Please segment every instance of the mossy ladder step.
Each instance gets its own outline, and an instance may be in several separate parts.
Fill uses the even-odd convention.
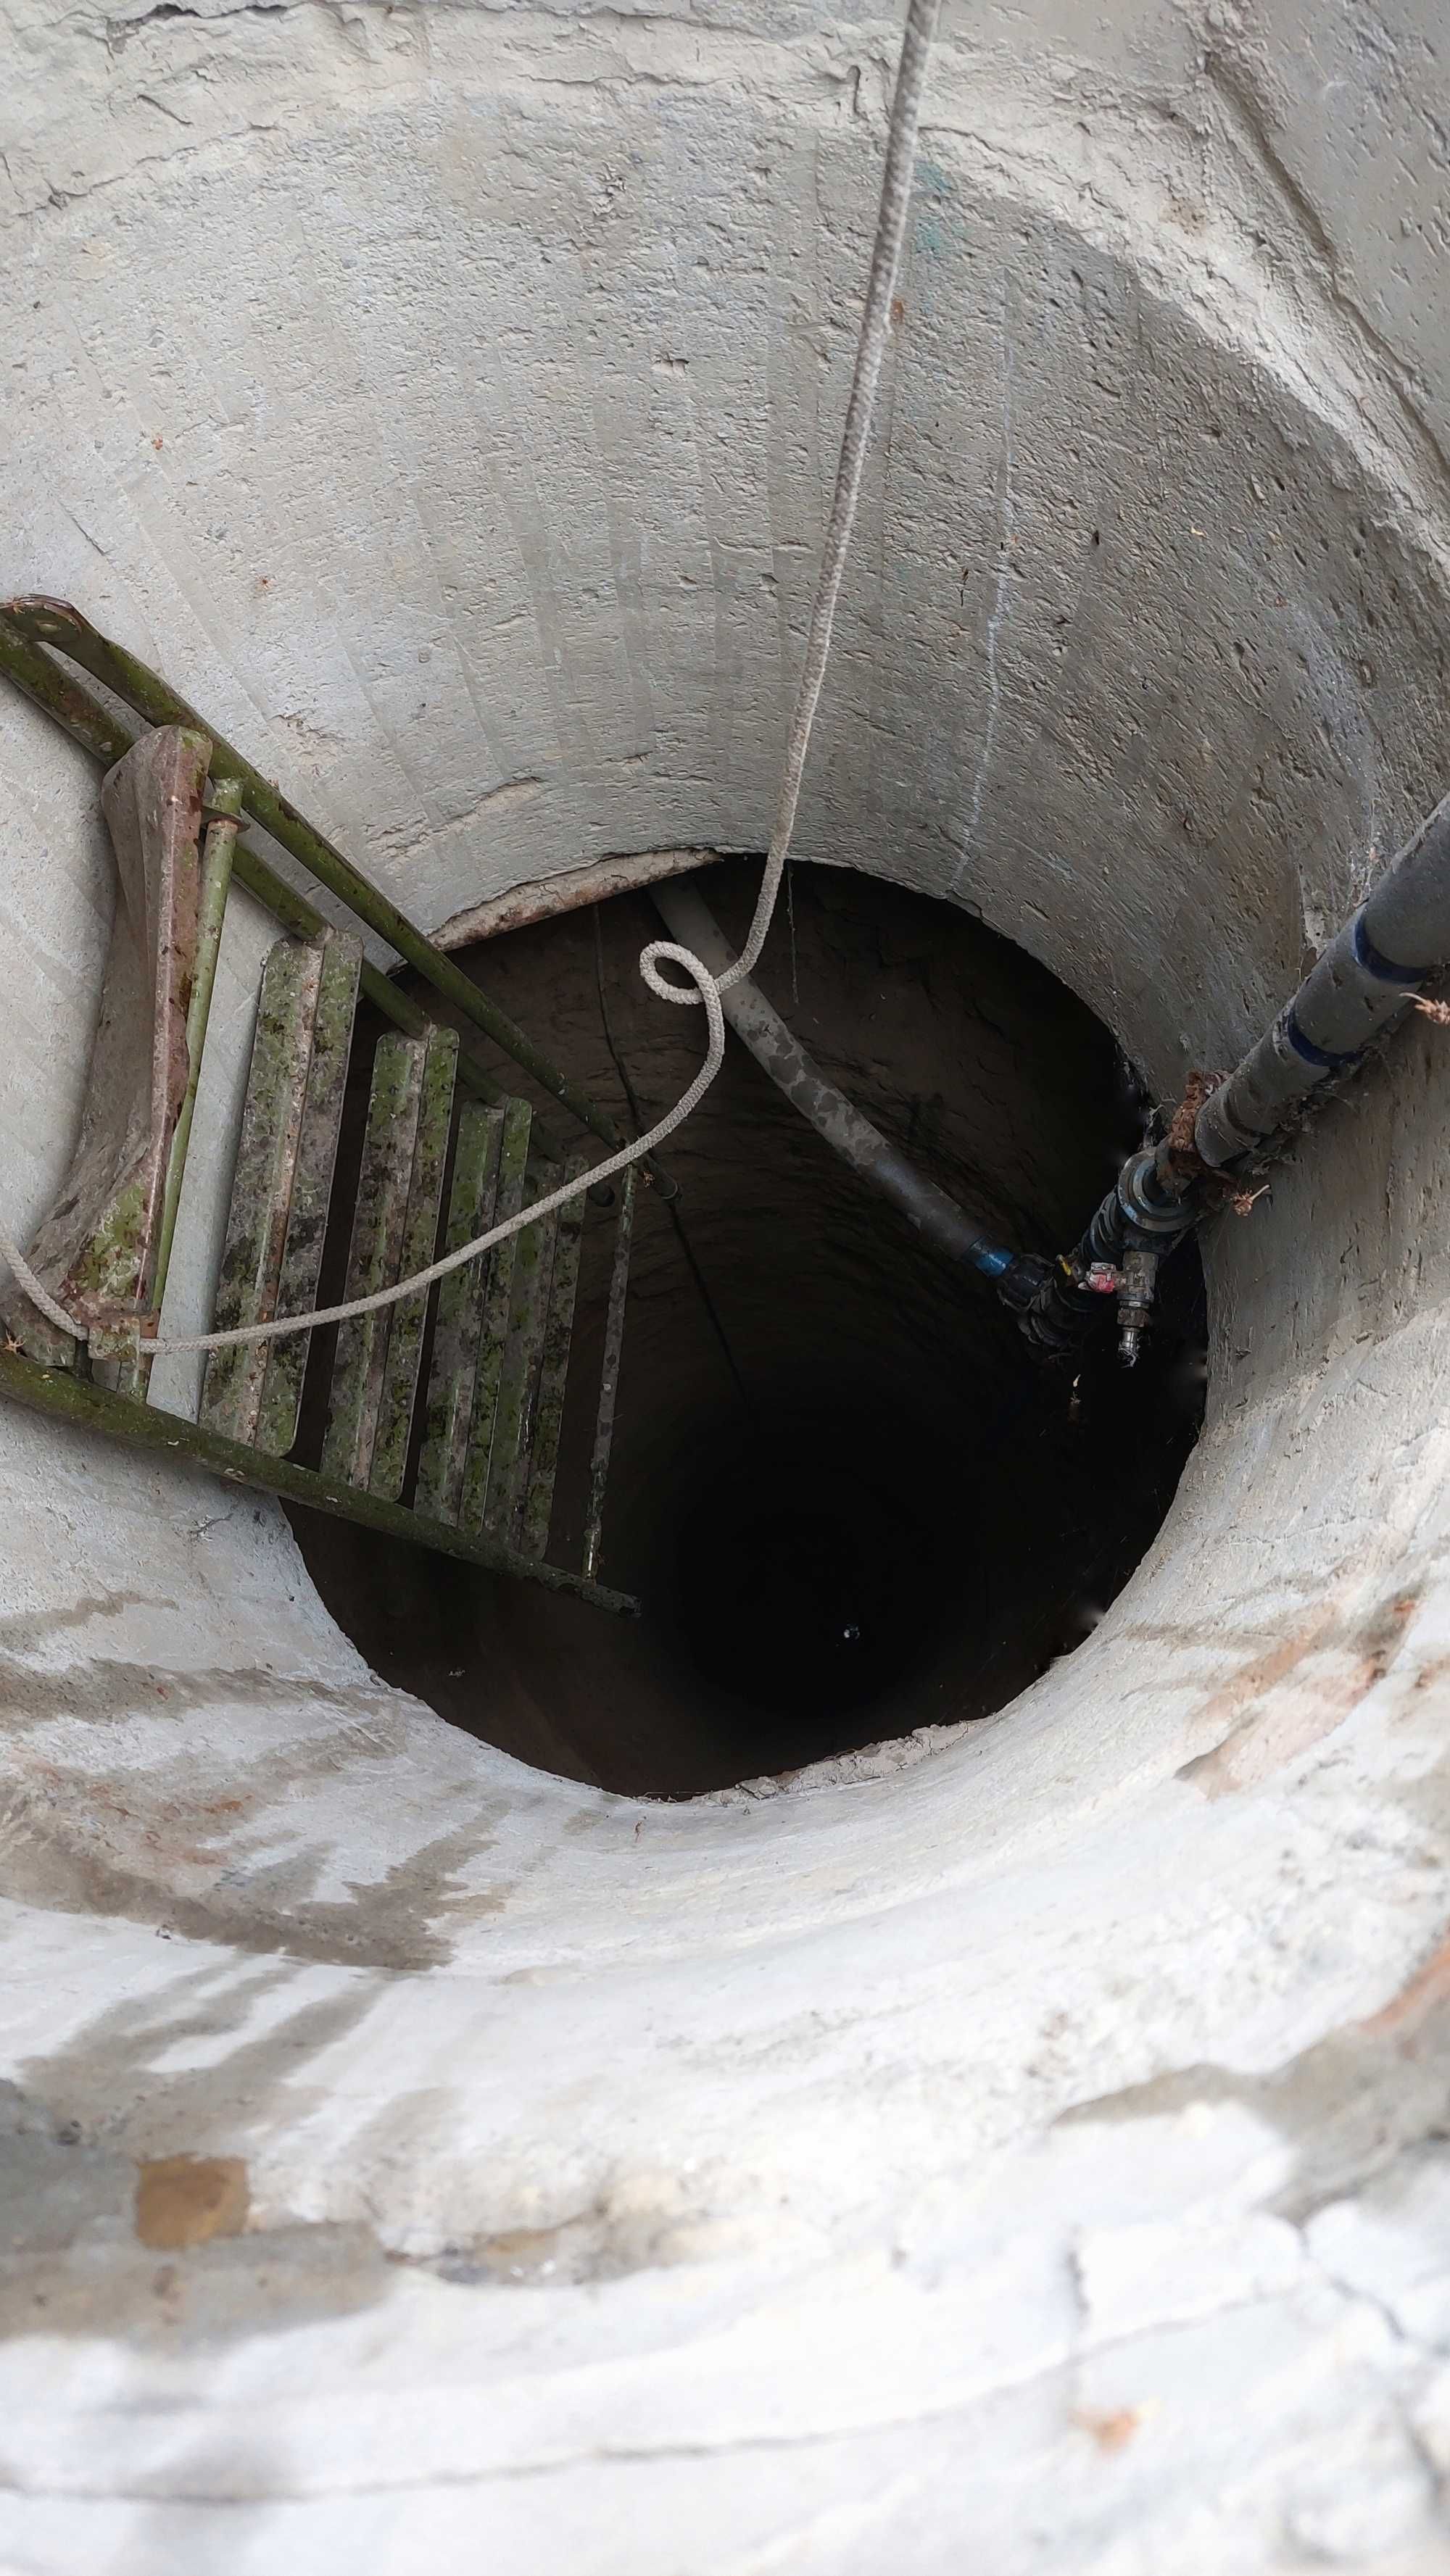
[[[494,1245],[429,1289],[346,1319],[333,1330],[319,1471],[330,1487],[353,1487],[397,1506],[413,1480],[412,1502],[427,1520],[453,1522],[465,1536],[538,1562],[548,1551],[569,1373],[584,1214],[583,1195]],[[303,1310],[317,1301],[359,981],[359,943],[331,931],[316,943],[284,937],[266,959],[216,1306],[217,1329]],[[561,1164],[534,1153],[530,1104],[510,1096],[488,1108],[458,1099],[456,1033],[436,1026],[423,1038],[386,1031],[373,1047],[365,1128],[351,1202],[341,1303],[368,1298],[410,1277],[587,1168],[582,1155]],[[214,1352],[208,1362],[200,1416],[206,1428],[285,1456],[297,1437],[308,1334]],[[431,1320],[431,1359],[419,1404]]]
[[[476,1056],[475,1028],[513,1056],[550,1098],[610,1144],[618,1130],[493,1003],[166,683],[63,603],[35,597],[0,606],[0,670],[106,765],[103,801],[122,881],[86,1118],[64,1191],[31,1246],[36,1268],[92,1327],[89,1350],[65,1339],[15,1289],[4,1294],[0,1388],[21,1403],[468,1561],[630,1612],[639,1604],[597,1582],[601,1509],[617,1395],[634,1192],[632,1173],[617,1201],[602,1360],[580,1386],[574,1311],[587,1221],[582,1194],[421,1291],[336,1326],[209,1353],[195,1422],[153,1406],[137,1336],[153,1330],[165,1289],[228,895],[234,881],[269,907],[285,931],[265,959],[214,1301],[213,1330],[233,1330],[391,1288],[588,1168],[585,1155],[563,1151],[528,1101],[502,1090]],[[470,1024],[446,1029],[363,954],[362,933],[383,939]],[[558,1475],[566,1450],[581,1463],[582,1567],[552,1562]],[[340,928],[260,855],[248,830],[257,826],[311,872],[358,927]],[[366,1132],[348,1148],[349,1092],[368,1082]],[[567,1425],[581,1403],[587,1416],[571,1443]]]

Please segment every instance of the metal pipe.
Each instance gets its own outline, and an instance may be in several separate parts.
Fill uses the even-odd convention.
[[[164,1301],[212,1001],[241,810],[241,782],[223,777],[209,780],[205,804],[210,816],[201,852],[197,944],[192,989],[186,1024],[188,1077],[171,1144],[150,1302],[158,1317]],[[116,1391],[145,1400],[154,1362],[139,1355],[121,1364]]]
[[[1130,1158],[1073,1252],[1054,1264],[1021,1320],[1026,1337],[1047,1356],[1065,1356],[1080,1345],[1095,1316],[1095,1290],[1109,1284],[1118,1292],[1121,1354],[1132,1365],[1151,1315],[1158,1263],[1209,1209],[1213,1177],[1263,1149],[1289,1125],[1296,1105],[1331,1076],[1352,1070],[1409,1005],[1417,989],[1450,961],[1450,797],[1445,797],[1419,825],[1357,912],[1338,932],[1284,1009],[1224,1083],[1207,1096],[1194,1119],[1191,1154],[1167,1140]]]
[[[1027,1339],[1044,1357],[1061,1358],[1074,1354],[1097,1319],[1104,1293],[1117,1295],[1120,1354],[1126,1366],[1135,1365],[1151,1315],[1159,1262],[1196,1223],[1202,1211],[1180,1175],[1165,1162],[1161,1149],[1145,1148],[1130,1157],[1071,1252],[1043,1269],[1042,1283],[1020,1320]]]
[[[176,1125],[166,1182],[152,1302],[159,1313],[167,1278],[214,990],[241,809],[241,789],[239,781],[223,776],[209,781],[206,800],[210,815],[201,854],[197,953],[186,1030],[189,1069],[185,1094]]]
[[[1297,1102],[1331,1076],[1354,1066],[1370,1043],[1406,1009],[1415,990],[1450,959],[1450,800],[1447,796],[1421,824],[1381,877],[1366,901],[1326,949],[1289,1003],[1232,1074],[1202,1105],[1194,1130],[1195,1149],[1205,1165],[1219,1170],[1250,1154],[1287,1122]]]
[[[767,1075],[832,1148],[954,1262],[966,1262],[1010,1294],[1009,1276],[1020,1269],[1020,1257],[991,1241],[944,1190],[923,1176],[818,1068],[752,980],[744,977],[721,995],[726,1019]],[[694,885],[671,884],[652,889],[652,900],[673,937],[696,954],[713,975],[722,973],[733,961],[731,948]]]

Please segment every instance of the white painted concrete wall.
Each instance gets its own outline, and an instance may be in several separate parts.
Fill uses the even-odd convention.
[[[597,2576],[1192,2570],[1450,2565],[1437,2482],[1450,2461],[1444,1723],[1447,1685],[1445,1042],[1427,1027],[1327,1119],[1271,1201],[1215,1241],[1212,1422],[1160,1545],[1088,1644],[991,1725],[768,1797],[643,1808],[521,1770],[375,1682],[320,1611],[284,1526],[266,1505],[3,1418],[6,2028],[20,2182],[0,2356],[0,2564],[124,2573],[567,2566]],[[4,13],[5,587],[53,590],[162,663],[423,918],[605,850],[762,842],[844,391],[875,182],[891,24],[775,0],[649,14],[432,6],[10,6]],[[1445,777],[1444,37],[1430,5],[1116,7],[950,10],[934,78],[911,262],[801,847],[969,903],[1087,994],[1162,1085],[1231,1057]],[[77,754],[3,705],[5,1221],[35,1213],[67,1152],[106,920],[93,781]],[[168,2259],[138,2250],[128,2219],[132,2159],[184,2152],[248,2160],[252,2232]],[[244,932],[223,994],[236,1059],[246,1045]]]

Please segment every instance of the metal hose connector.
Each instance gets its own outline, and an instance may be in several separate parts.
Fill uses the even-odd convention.
[[[1117,1295],[1120,1357],[1130,1366],[1136,1362],[1152,1312],[1159,1262],[1197,1222],[1202,1209],[1197,1191],[1177,1172],[1165,1146],[1142,1148],[1128,1159],[1073,1250],[1046,1266],[1046,1279],[1021,1317],[1021,1327],[1030,1344],[1046,1359],[1069,1360],[1077,1355],[1102,1313],[1104,1296]]]

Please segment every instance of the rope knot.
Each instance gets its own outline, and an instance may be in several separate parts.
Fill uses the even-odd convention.
[[[709,994],[719,995],[716,979],[699,958],[686,947],[668,940],[653,940],[642,949],[639,956],[639,971],[648,988],[661,1000],[683,1006],[698,1006],[706,1002]],[[679,967],[691,979],[688,986],[666,980],[657,969],[661,959]]]

